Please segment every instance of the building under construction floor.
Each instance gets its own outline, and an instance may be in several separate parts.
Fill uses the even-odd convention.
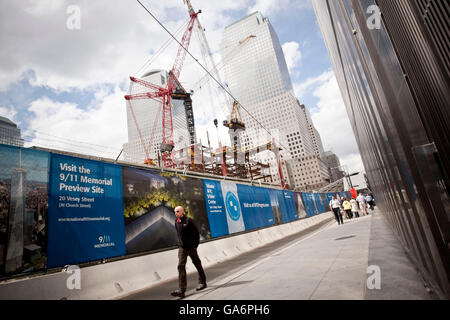
[[[241,151],[233,147],[221,147],[214,151],[211,147],[207,147],[200,144],[194,144],[189,147],[172,152],[175,168],[190,171],[215,175],[220,176],[224,176],[263,182],[272,183],[272,177],[270,173],[270,165],[252,160],[253,156],[260,152],[272,149],[272,143],[268,144],[245,151]]]

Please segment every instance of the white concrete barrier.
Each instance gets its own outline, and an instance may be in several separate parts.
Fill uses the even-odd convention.
[[[73,279],[77,275],[64,272],[65,271],[44,275],[35,275],[24,278],[10,280],[0,283],[0,299],[114,299],[178,277],[177,265],[178,261],[177,249],[165,251],[116,261],[87,267],[80,269],[80,289],[69,289]],[[226,238],[206,242],[200,245],[198,251],[204,267],[210,266],[301,231],[326,220],[332,220],[333,216],[328,212],[309,218],[292,222]],[[186,268],[188,273],[196,270],[192,264],[187,264]]]

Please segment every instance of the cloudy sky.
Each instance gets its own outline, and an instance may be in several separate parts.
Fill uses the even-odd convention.
[[[10,118],[19,125],[27,146],[35,145],[112,158],[117,157],[127,139],[126,105],[123,97],[129,88],[129,75],[138,75],[147,61],[146,69],[171,69],[178,48],[174,41],[167,42],[170,37],[135,0],[69,0],[2,0],[0,4],[0,38],[2,45],[0,52],[0,115]],[[284,52],[297,98],[309,108],[315,125],[321,135],[324,148],[335,152],[350,171],[363,169],[355,139],[311,4],[309,0],[190,0],[194,8],[203,10],[199,18],[205,29],[209,44],[216,60],[220,60],[219,48],[224,27],[255,11],[259,11],[269,19],[277,33]],[[182,29],[188,18],[186,6],[182,0],[140,0],[172,33]],[[193,95],[197,135],[205,145],[207,129],[213,146],[217,140],[212,118],[222,119],[224,111],[213,109],[201,90]],[[202,69],[187,55],[180,80],[186,89],[192,88],[203,75]],[[196,58],[201,58],[198,36],[193,35],[189,49]],[[225,141],[226,132],[224,127],[219,133]],[[158,51],[166,41],[168,45],[164,51]]]

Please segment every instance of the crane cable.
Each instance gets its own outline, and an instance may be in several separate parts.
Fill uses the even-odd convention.
[[[69,138],[57,136],[49,133],[28,128],[22,128],[22,131],[28,131],[33,133],[24,133],[25,136],[33,137],[37,139],[46,140],[56,141],[61,143],[65,143],[65,141],[68,141],[77,143],[81,145],[89,145],[95,147],[99,147],[105,149],[117,150],[119,148],[107,146],[91,143],[85,141],[69,139]],[[38,137],[38,133],[40,135],[44,135],[62,140],[64,141],[60,141],[48,138],[42,137]]]
[[[145,62],[134,74],[135,77],[137,77],[139,72],[140,72],[144,69],[149,67],[156,59],[171,43],[171,37],[169,37],[163,45]],[[189,22],[190,19],[188,19],[175,31],[174,35],[175,35],[179,34],[181,30],[184,30]]]

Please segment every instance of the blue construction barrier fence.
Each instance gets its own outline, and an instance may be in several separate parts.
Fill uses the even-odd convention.
[[[201,240],[215,238],[289,222],[318,214],[329,210],[328,202],[333,194],[303,193],[264,187],[253,186],[229,181],[190,177],[174,173],[97,161],[31,149],[0,145],[0,275],[7,276],[122,256],[168,248],[177,245],[173,211],[176,206],[183,206],[188,216],[193,218],[200,232]],[[351,197],[350,192],[341,192],[338,196]]]

